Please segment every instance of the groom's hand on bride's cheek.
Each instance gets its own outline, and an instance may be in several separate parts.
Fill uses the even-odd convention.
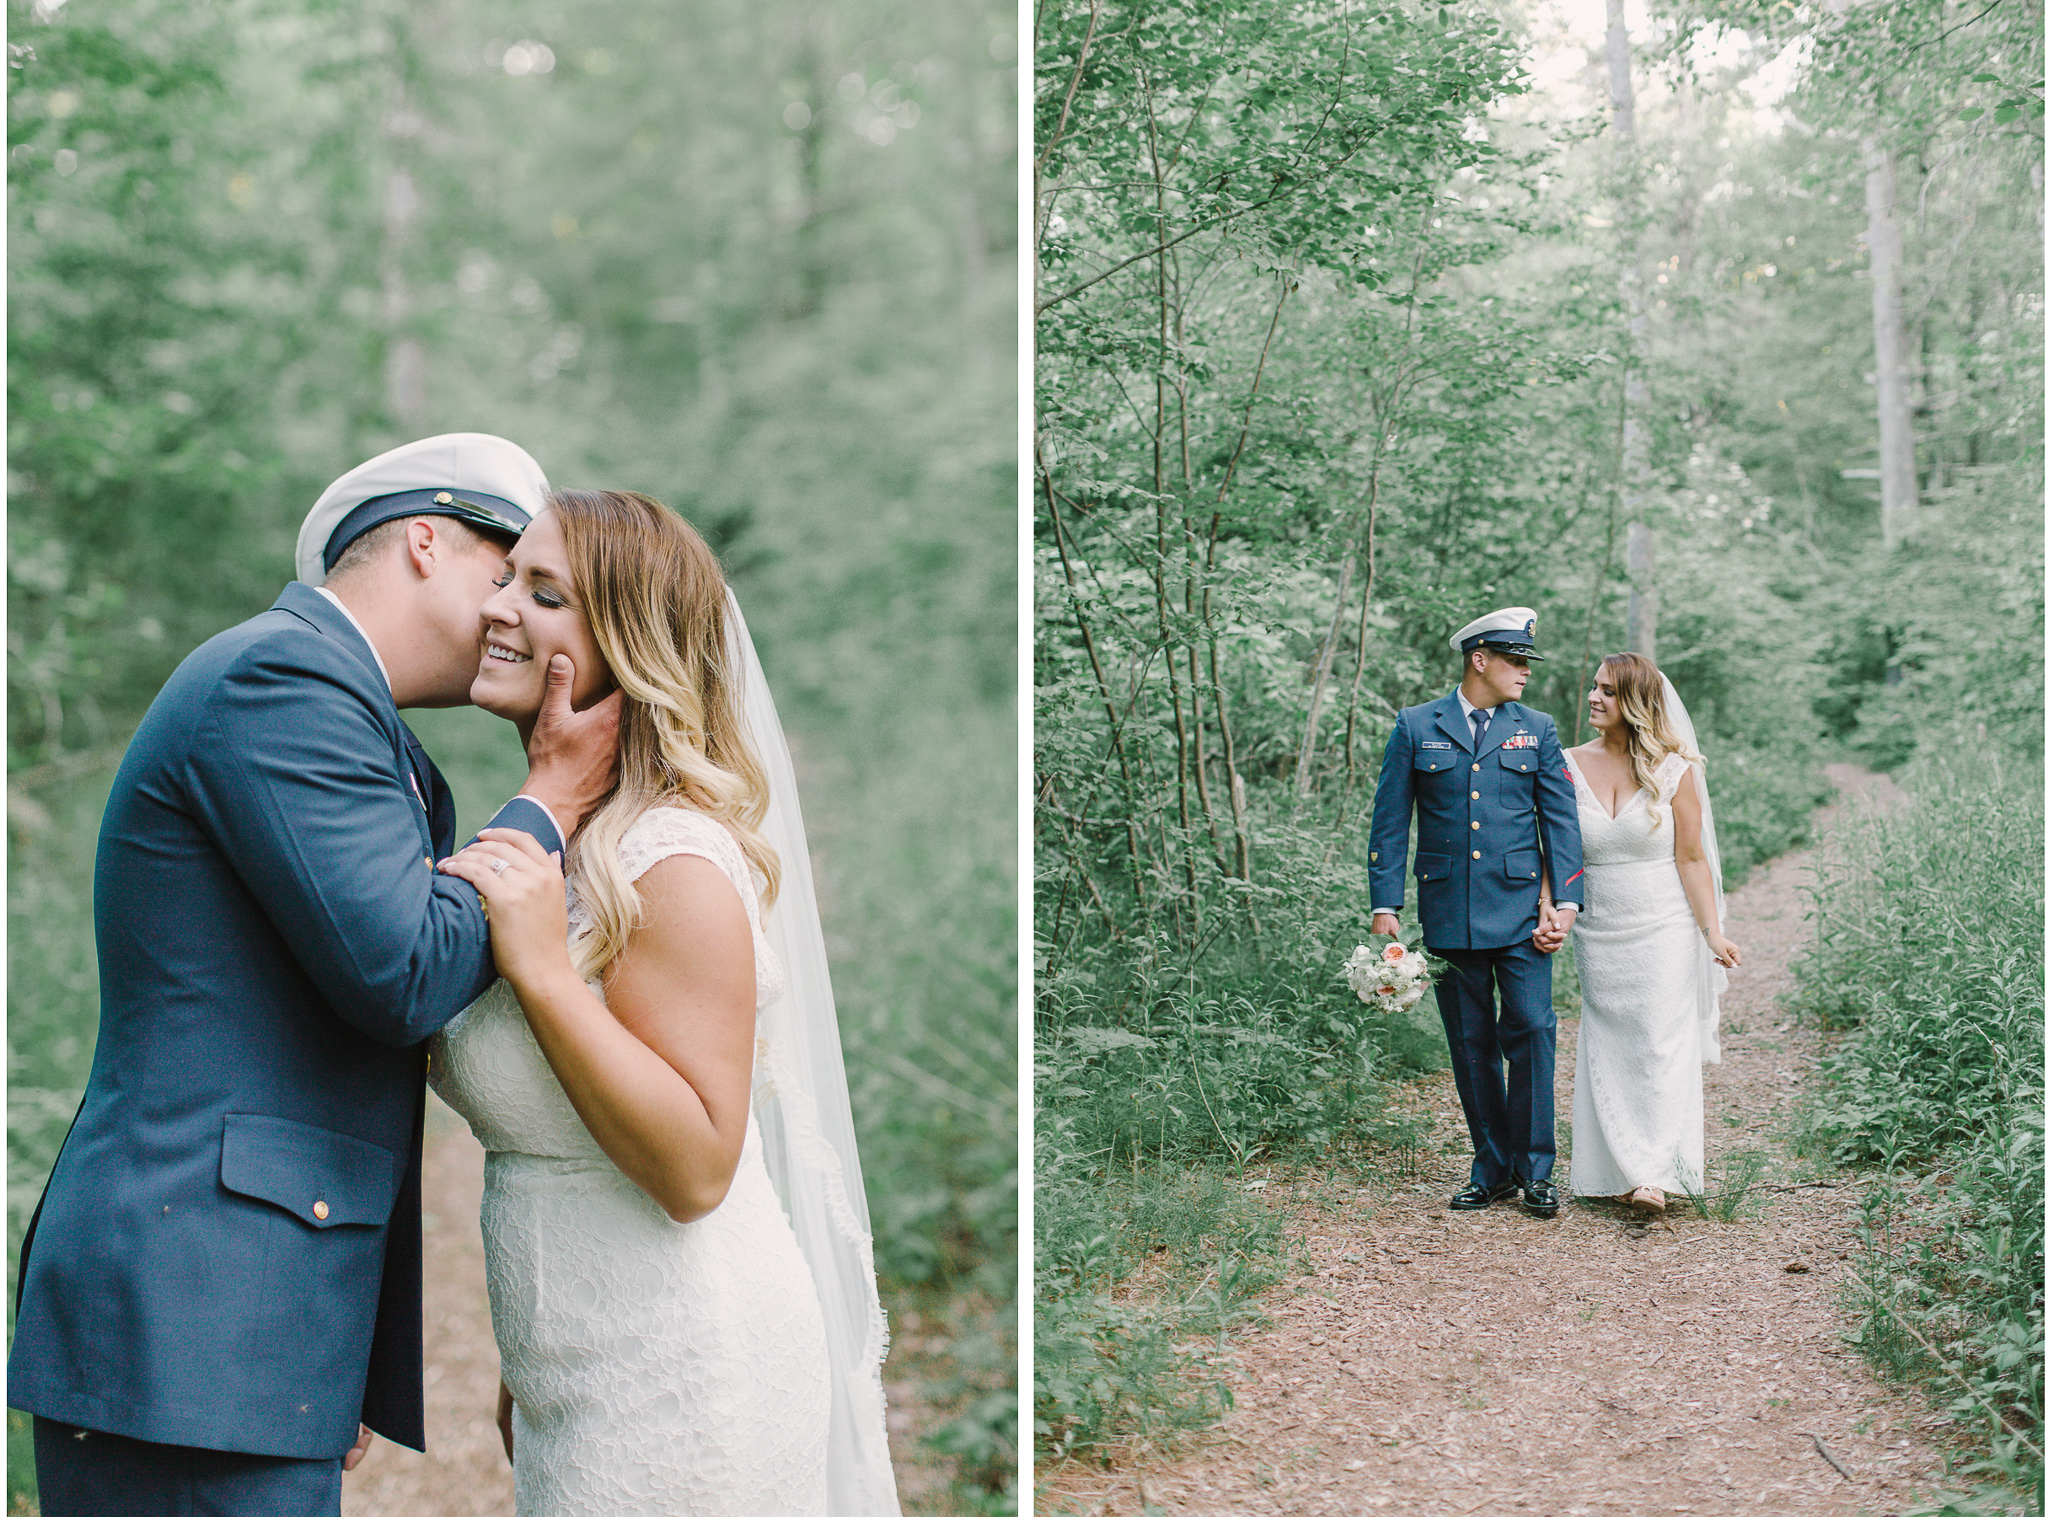
[[[521,791],[545,802],[568,833],[573,834],[611,789],[616,777],[618,734],[624,696],[616,689],[580,713],[573,708],[574,665],[567,655],[556,653],[549,661],[543,702],[528,742],[529,776]]]

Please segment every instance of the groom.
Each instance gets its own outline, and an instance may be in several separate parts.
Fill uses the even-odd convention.
[[[498,437],[458,433],[401,446],[352,470],[322,493],[299,536],[298,575],[268,612],[214,637],[185,659],[144,716],[119,769],[101,828],[94,886],[102,1019],[89,1085],[23,1246],[8,1403],[33,1413],[41,1507],[47,1517],[165,1517],[190,1512],[329,1517],[369,1431],[422,1447],[420,1169],[426,1039],[493,980],[489,930],[473,887],[433,868],[456,839],[451,792],[398,715],[400,708],[463,705],[480,659],[481,614],[510,544],[544,503],[547,482],[526,452]],[[532,748],[527,784],[493,819],[557,850],[611,783],[618,703],[570,712],[568,660],[560,659]]]
[[[1451,637],[1465,661],[1461,685],[1447,697],[1400,711],[1388,741],[1375,799],[1369,846],[1372,932],[1397,937],[1404,892],[1411,811],[1419,817],[1415,872],[1425,946],[1450,966],[1435,990],[1474,1151],[1469,1183],[1449,1199],[1450,1210],[1477,1210],[1520,1193],[1523,1210],[1545,1219],[1556,1216],[1554,1109],[1555,1022],[1549,955],[1562,945],[1582,903],[1581,848],[1576,802],[1552,718],[1518,703],[1535,652],[1535,611],[1514,606],[1477,619]]]

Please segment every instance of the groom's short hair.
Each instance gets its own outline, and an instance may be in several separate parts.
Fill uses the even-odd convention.
[[[385,555],[402,535],[407,524],[414,520],[432,519],[438,532],[450,532],[464,547],[465,555],[487,548],[500,553],[506,551],[510,540],[483,533],[467,522],[451,516],[430,513],[429,516],[400,516],[381,523],[356,537],[348,544],[327,574],[327,582],[330,586],[350,576]]]

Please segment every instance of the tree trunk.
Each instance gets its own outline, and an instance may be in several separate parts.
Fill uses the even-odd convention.
[[[1910,532],[1918,505],[1914,433],[1909,394],[1910,369],[1902,299],[1902,239],[1895,213],[1895,170],[1893,154],[1871,138],[1865,141],[1866,188],[1875,328],[1882,538],[1886,549],[1896,548]]]
[[[1614,126],[1617,137],[1632,143],[1634,132],[1634,101],[1632,88],[1629,43],[1625,24],[1623,0],[1607,0],[1606,58],[1608,67]]]
[[[383,237],[380,276],[386,343],[384,378],[384,408],[389,421],[407,434],[421,431],[426,408],[426,361],[423,346],[407,328],[411,305],[404,269],[404,256],[422,203],[412,177],[403,164],[394,164],[387,175],[383,200]],[[402,106],[392,115],[401,126],[412,119]]]
[[[1646,413],[1649,392],[1643,376],[1648,319],[1639,250],[1636,244],[1636,202],[1635,127],[1630,48],[1624,17],[1624,0],[1607,0],[1606,49],[1618,168],[1625,193],[1625,204],[1616,221],[1623,230],[1622,296],[1629,315],[1628,331],[1638,354],[1626,381],[1626,408],[1622,440],[1623,508],[1628,520],[1628,562],[1631,586],[1627,617],[1630,648],[1654,660],[1656,614],[1654,530],[1638,517],[1648,492],[1647,437],[1640,418]]]
[[[1297,809],[1309,794],[1311,770],[1322,699],[1342,625],[1355,556],[1354,533],[1347,533],[1342,551],[1342,564],[1337,590],[1336,605],[1328,628],[1320,646],[1314,670],[1302,740],[1298,753],[1294,778],[1295,802]]]
[[[1657,598],[1655,586],[1655,532],[1639,521],[1630,521],[1628,532],[1627,558],[1631,587],[1627,620],[1627,633],[1629,648],[1654,662],[1656,657],[1657,625]]]
[[[438,6],[424,6],[413,9],[392,7],[383,12],[390,49],[390,74],[383,121],[386,172],[381,189],[381,233],[378,262],[384,354],[382,424],[412,437],[426,430],[429,388],[427,354],[417,331],[413,295],[407,275],[417,245],[425,203],[414,171],[422,152],[429,122],[414,100],[434,98],[426,60],[437,37]]]

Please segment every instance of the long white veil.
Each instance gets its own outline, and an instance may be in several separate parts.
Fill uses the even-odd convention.
[[[1702,1058],[1704,1063],[1720,1063],[1719,1024],[1719,1000],[1728,983],[1726,972],[1714,958],[1703,933],[1695,936],[1700,963],[1694,982],[1698,985],[1698,1010]],[[1722,866],[1703,763],[1697,760],[1689,764],[1701,807],[1701,839],[1713,879],[1716,919],[1726,925]],[[1696,731],[1685,706],[1668,676],[1660,674],[1667,716],[1687,755],[1700,755]]]
[[[787,971],[788,991],[758,1014],[754,1100],[768,1170],[814,1278],[824,1315],[832,1396],[827,1471],[827,1517],[897,1517],[899,1506],[888,1448],[880,1367],[887,1345],[886,1321],[877,1295],[869,1214],[862,1181],[837,1022],[793,766],[775,705],[737,601],[727,590],[734,663],[742,672],[742,712],[769,782],[770,802],[763,833],[782,863],[780,893],[762,924],[769,945]]]

